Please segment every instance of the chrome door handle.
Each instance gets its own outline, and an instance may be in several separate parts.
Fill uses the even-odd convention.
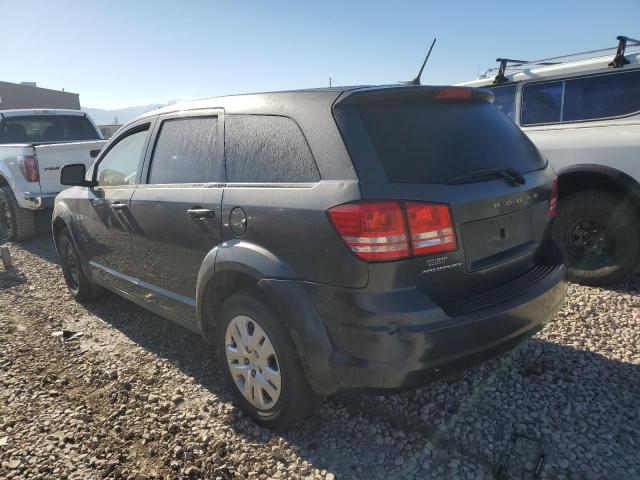
[[[212,218],[215,216],[215,212],[212,210],[208,209],[196,208],[192,208],[194,209],[189,209],[186,211],[188,215],[195,219],[201,219]]]
[[[121,211],[126,209],[127,208],[127,204],[125,203],[111,203],[110,205],[111,209],[118,211]]]

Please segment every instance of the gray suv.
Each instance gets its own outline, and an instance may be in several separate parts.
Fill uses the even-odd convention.
[[[122,128],[103,149],[87,173],[83,165],[66,166],[60,180],[71,187],[56,197],[52,228],[66,283],[79,301],[94,299],[105,288],[203,335],[220,353],[220,364],[241,407],[257,422],[279,430],[310,413],[318,399],[349,389],[395,389],[418,385],[504,352],[537,332],[556,313],[566,294],[565,270],[559,253],[548,233],[557,202],[557,175],[523,133],[491,104],[494,96],[488,91],[458,87],[389,86],[326,89],[232,96],[174,105],[143,115]]]

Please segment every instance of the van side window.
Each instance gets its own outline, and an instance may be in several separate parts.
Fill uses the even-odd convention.
[[[515,113],[515,105],[516,85],[514,84],[509,85],[487,88],[489,90],[494,93],[495,97],[493,104],[504,114],[511,120],[514,121]]]
[[[278,182],[283,183],[316,182],[321,178],[309,147],[300,128],[292,119],[279,116],[251,115],[225,115],[225,156],[228,182],[245,183],[267,183]]]
[[[139,166],[142,156],[148,133],[148,124],[147,126],[138,129],[134,129],[134,133],[128,134],[120,139],[114,144],[100,161],[97,166],[96,178],[99,186],[112,186],[131,185],[136,183],[136,178]]]
[[[191,118],[168,119],[162,122],[153,153],[148,181],[149,184],[202,183],[218,181],[224,181],[222,162],[216,159],[216,149],[218,121],[217,117],[195,117]]]
[[[614,117],[640,111],[640,70],[602,75],[566,80],[565,88],[563,121],[575,121]]]
[[[526,125],[553,123],[561,122],[562,104],[563,81],[556,82],[536,83],[523,86],[522,101],[521,124]]]

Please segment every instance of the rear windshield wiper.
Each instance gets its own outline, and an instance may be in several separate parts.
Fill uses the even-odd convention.
[[[481,169],[463,173],[450,177],[446,181],[447,184],[456,184],[469,183],[475,181],[479,181],[483,179],[504,178],[508,180],[516,186],[525,184],[526,180],[522,173],[511,167],[493,167],[491,168]]]

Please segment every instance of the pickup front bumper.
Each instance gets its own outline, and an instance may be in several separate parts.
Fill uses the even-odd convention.
[[[53,208],[55,198],[57,195],[57,193],[38,193],[24,192],[23,201],[24,205],[19,205],[23,208],[28,208],[34,210],[45,209],[49,209]]]

